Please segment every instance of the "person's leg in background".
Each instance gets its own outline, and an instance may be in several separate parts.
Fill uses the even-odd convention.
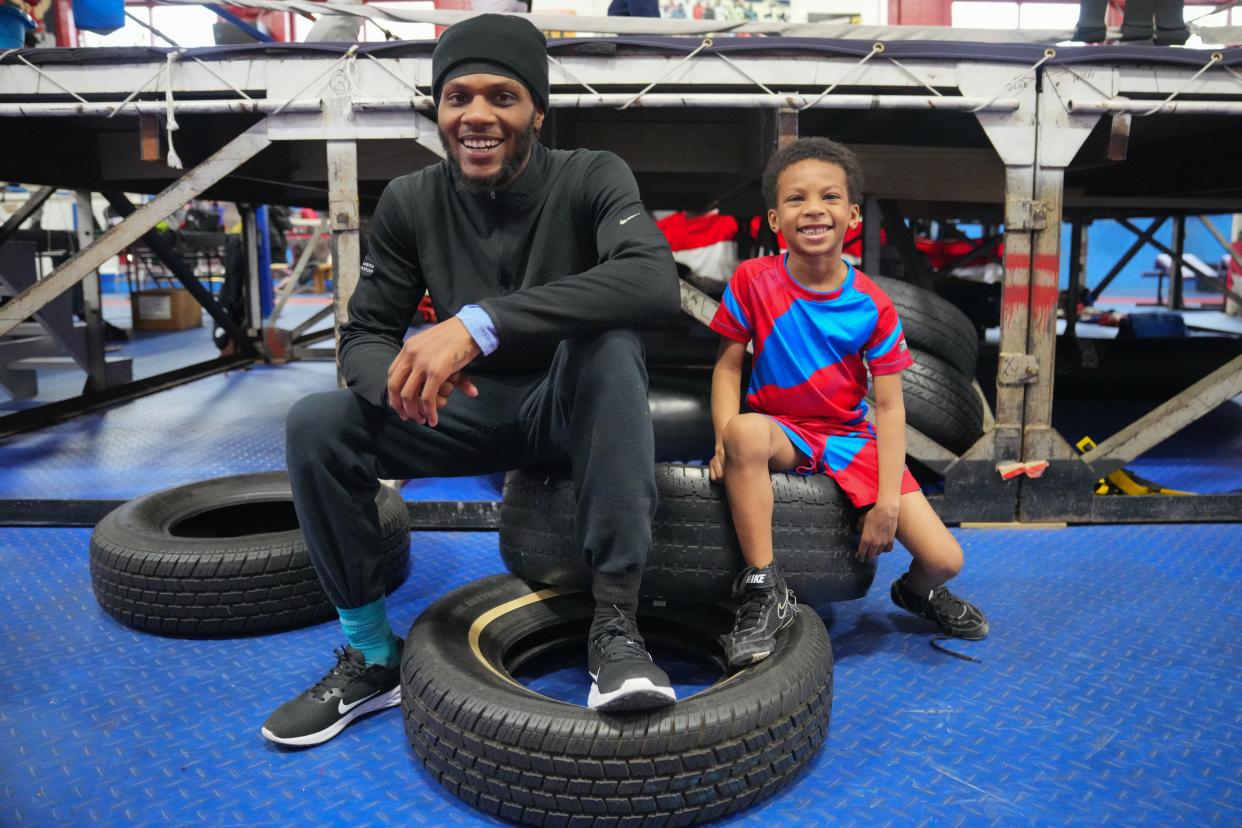
[[[1108,5],[1108,0],[1081,0],[1079,19],[1072,38],[1076,42],[1095,43],[1104,42],[1107,32],[1105,17]]]
[[[676,699],[666,674],[652,663],[636,625],[639,585],[651,542],[651,524],[657,500],[654,470],[654,436],[647,396],[647,378],[642,343],[634,331],[620,329],[562,342],[545,383],[530,396],[523,408],[523,420],[529,423],[533,443],[542,454],[551,453],[550,444],[569,455],[577,503],[575,540],[593,574],[592,591],[596,606],[588,650],[589,671],[594,681],[588,703],[592,708],[612,710],[641,708],[670,703]]]
[[[658,0],[612,0],[607,11],[608,16],[648,17],[659,18],[660,14]]]
[[[1126,0],[1121,33],[1123,41],[1145,41],[1150,42],[1153,36],[1153,24],[1155,0]]]
[[[1185,23],[1184,14],[1184,0],[1155,0],[1155,23],[1156,27],[1154,41],[1156,45],[1180,45],[1185,43],[1189,36],[1189,30]]]

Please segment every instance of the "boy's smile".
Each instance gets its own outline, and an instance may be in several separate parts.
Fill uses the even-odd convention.
[[[804,264],[835,271],[840,257],[846,230],[857,225],[859,220],[859,206],[852,202],[845,170],[839,164],[809,158],[791,165],[781,172],[777,182],[776,207],[768,210],[768,222],[773,231],[783,233],[792,257],[803,260]]]

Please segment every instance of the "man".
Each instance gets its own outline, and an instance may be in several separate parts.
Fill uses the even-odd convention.
[[[588,642],[591,708],[617,711],[670,704],[675,698],[666,674],[652,663],[635,623],[638,585],[648,549],[656,500],[653,435],[646,395],[647,380],[640,341],[629,326],[679,311],[676,271],[666,242],[644,209],[630,170],[612,153],[547,150],[536,141],[548,103],[546,41],[527,21],[509,16],[483,15],[455,24],[443,35],[433,55],[433,89],[446,161],[390,182],[374,211],[369,249],[341,336],[341,363],[349,390],[310,395],[291,410],[287,425],[287,458],[297,512],[313,562],[349,642],[326,677],[272,714],[261,732],[284,745],[313,745],[331,738],[359,715],[399,703],[398,666],[401,644],[386,620],[376,505],[377,478],[473,475],[550,462],[570,462],[577,499],[576,541],[592,569],[596,611]],[[401,342],[425,290],[444,321]]]

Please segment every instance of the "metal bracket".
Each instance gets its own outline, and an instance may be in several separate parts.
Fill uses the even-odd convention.
[[[1016,199],[1008,202],[1006,212],[1006,230],[1035,231],[1046,229],[1047,225],[1047,216],[1050,211],[1050,206],[1046,201],[1025,199]]]
[[[1033,383],[1038,377],[1039,373],[1038,361],[1033,355],[1002,352],[999,357],[997,381],[999,385],[1008,386],[1020,386]]]

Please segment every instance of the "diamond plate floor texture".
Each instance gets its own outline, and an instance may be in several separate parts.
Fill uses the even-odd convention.
[[[830,627],[838,664],[831,735],[805,776],[770,801],[727,822],[733,825],[904,825],[1139,824],[1237,825],[1242,823],[1242,651],[1242,526],[1092,526],[1057,530],[958,530],[969,561],[958,587],[990,613],[993,635],[981,643],[954,642],[983,663],[962,662],[931,649],[925,627],[888,604],[887,585],[907,562],[902,551],[883,557],[875,591],[862,600],[838,606]],[[0,694],[0,825],[495,825],[445,792],[415,764],[394,709],[358,722],[329,744],[289,753],[265,744],[257,730],[272,707],[319,676],[339,638],[334,623],[276,635],[207,642],[156,637],[131,631],[102,614],[89,589],[86,529],[0,529]],[[403,629],[436,595],[501,568],[495,534],[427,533],[414,536],[415,561],[428,561],[391,598],[393,620]],[[541,688],[550,695],[586,695],[580,672],[563,669]]]
[[[262,365],[208,377],[95,414],[0,441],[0,499],[129,499],[160,489],[232,474],[285,469],[283,427],[288,409],[302,396],[335,388],[335,366],[329,362],[299,362],[277,367]],[[402,491],[407,500],[498,500],[499,480],[485,477],[410,481]]]

